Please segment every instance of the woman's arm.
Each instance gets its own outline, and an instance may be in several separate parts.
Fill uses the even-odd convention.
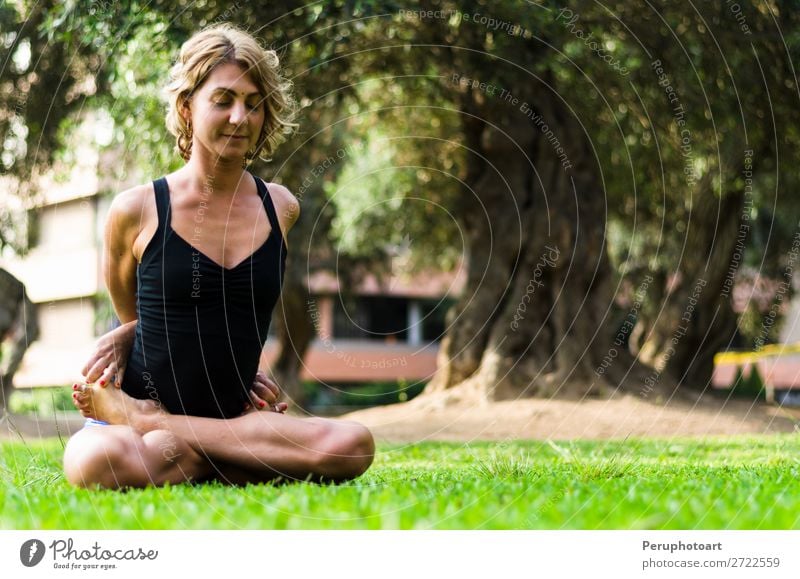
[[[285,239],[288,245],[288,233],[298,219],[300,214],[300,205],[297,199],[285,186],[274,183],[269,183],[268,188],[272,196],[273,203],[275,207],[281,229]]]
[[[134,338],[137,321],[136,304],[136,271],[137,261],[132,249],[140,230],[140,221],[144,214],[142,204],[146,194],[146,188],[138,187],[119,194],[113,201],[109,209],[104,231],[103,274],[115,311],[122,324],[99,338],[95,346],[95,350],[81,371],[86,383],[93,383],[99,379],[101,387],[113,380],[118,387],[121,383]]]
[[[137,261],[133,251],[136,239],[140,232],[144,213],[142,187],[137,187],[121,193],[114,199],[109,209],[104,232],[104,247],[102,267],[104,279],[110,295],[114,309],[119,319],[123,324],[136,319],[136,273]]]

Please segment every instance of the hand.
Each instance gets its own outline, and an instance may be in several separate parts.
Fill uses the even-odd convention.
[[[265,373],[259,370],[254,380],[252,389],[250,391],[250,401],[245,404],[245,410],[251,409],[272,411],[279,413],[284,413],[288,408],[288,404],[282,402],[278,402],[280,395],[280,389],[274,382],[267,377]]]
[[[124,324],[100,337],[95,345],[95,351],[81,371],[87,385],[99,380],[98,384],[104,388],[108,383],[113,382],[117,388],[121,387],[124,373],[134,340],[137,320]]]

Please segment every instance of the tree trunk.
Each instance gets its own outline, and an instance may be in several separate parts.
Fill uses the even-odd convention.
[[[3,348],[4,354],[0,371],[0,415],[5,414],[8,409],[10,397],[13,391],[13,379],[30,344],[38,338],[39,331],[36,307],[28,298],[23,283],[4,270],[0,268],[0,343],[10,340],[10,349]]]
[[[663,372],[678,384],[697,389],[705,389],[711,380],[714,354],[730,341],[736,329],[736,317],[731,305],[731,272],[735,271],[738,261],[732,261],[737,243],[744,243],[740,236],[746,229],[739,229],[744,199],[744,191],[730,192],[720,200],[709,187],[701,187],[693,205],[683,254],[679,266],[675,268],[676,276],[654,319],[644,319],[639,323],[650,326],[639,355],[642,360],[655,367],[659,374]]]
[[[550,84],[543,83],[535,94],[536,113],[528,116],[519,109],[482,111],[481,118],[491,118],[496,128],[487,124],[469,146],[483,157],[482,170],[468,181],[465,196],[472,201],[456,208],[467,238],[468,277],[461,299],[449,314],[447,335],[440,349],[438,370],[425,393],[448,391],[448,398],[489,401],[528,395],[586,396],[603,392],[611,374],[599,369],[611,345],[612,329],[608,320],[613,298],[609,283],[610,265],[606,255],[603,184],[589,138]],[[617,365],[636,365],[630,355],[617,359]]]
[[[303,358],[315,335],[315,329],[309,318],[308,289],[304,280],[298,278],[296,267],[287,267],[287,275],[278,304],[275,310],[279,348],[278,356],[272,367],[273,378],[280,385],[285,397],[295,409],[302,409],[306,401],[300,376]]]

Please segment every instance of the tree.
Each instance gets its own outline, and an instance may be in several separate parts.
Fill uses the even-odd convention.
[[[36,312],[36,308],[27,296],[24,285],[7,271],[0,269],[0,345],[8,340],[8,348],[3,349],[2,369],[0,371],[0,417],[8,411],[10,397],[13,390],[13,379],[22,361],[25,352],[31,343],[39,337],[39,330]]]
[[[380,60],[366,57],[360,68],[430,79],[423,94],[442,107],[458,110],[456,131],[448,134],[465,148],[455,172],[464,185],[452,208],[467,241],[468,279],[465,294],[452,312],[437,371],[427,391],[454,390],[458,394],[491,398],[569,392],[578,396],[598,392],[606,384],[646,392],[663,377],[667,391],[677,383],[702,388],[709,383],[713,353],[730,342],[735,328],[729,293],[730,271],[738,268],[738,233],[750,210],[778,207],[797,209],[769,183],[795,182],[791,168],[777,162],[795,149],[796,86],[788,47],[772,19],[776,13],[787,32],[797,29],[789,4],[746,5],[747,30],[729,6],[706,6],[693,12],[682,6],[618,3],[608,6],[584,1],[567,9],[552,3],[519,9],[525,2],[423,2],[386,17],[397,27]],[[620,311],[612,301],[622,282],[643,289],[643,307],[631,312]],[[645,368],[618,346],[629,343],[654,369]],[[409,58],[391,58],[397,37]],[[752,169],[753,154],[776,176]],[[754,35],[751,50],[738,49],[743,37]],[[443,158],[427,157],[434,170]],[[763,78],[763,88],[751,86],[754,78]],[[440,91],[441,79],[447,79],[450,91]],[[618,261],[610,264],[606,255],[609,248]]]

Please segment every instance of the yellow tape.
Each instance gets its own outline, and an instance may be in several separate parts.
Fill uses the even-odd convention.
[[[745,352],[722,352],[715,355],[714,360],[715,365],[726,364],[739,364],[756,361],[762,358],[800,353],[800,342],[790,344],[777,344],[764,346],[759,351]]]

